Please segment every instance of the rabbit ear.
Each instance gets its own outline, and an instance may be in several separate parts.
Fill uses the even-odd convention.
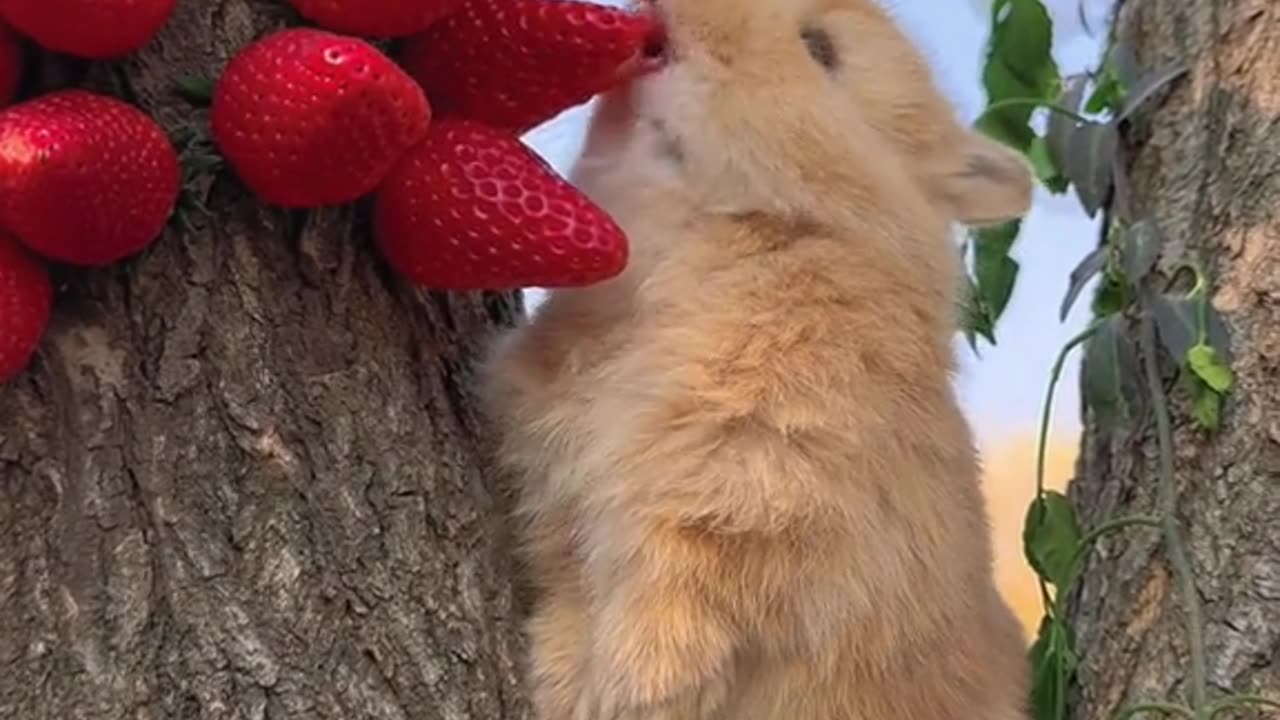
[[[960,135],[959,146],[952,154],[952,161],[939,177],[934,178],[938,199],[948,205],[954,219],[963,224],[979,226],[996,224],[1023,216],[1030,208],[1034,183],[1030,166],[1023,157],[1011,149],[985,136],[966,130]]]

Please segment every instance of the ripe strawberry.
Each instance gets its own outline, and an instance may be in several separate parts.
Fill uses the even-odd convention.
[[[32,38],[38,44],[48,49],[90,59],[107,59],[126,55],[145,46],[166,22],[175,8],[176,0],[0,0],[0,15],[16,29]]]
[[[420,32],[458,7],[462,0],[290,0],[291,4],[305,17],[323,27],[339,32],[380,37],[399,37]]]
[[[365,41],[308,28],[281,30],[244,48],[227,66],[215,88],[211,111],[212,134],[220,150],[246,184],[265,201],[287,207],[313,207],[347,203],[373,190],[403,153],[425,135],[432,114],[422,89],[389,58]]]
[[[466,0],[459,10],[405,42],[399,57],[408,72],[424,86],[437,114],[464,117],[520,134],[607,89],[629,75],[647,68],[647,52],[662,32],[652,13],[639,14],[577,0]]]
[[[427,138],[404,157],[377,193],[374,221],[377,243],[394,269],[415,284],[443,290],[492,290],[534,286],[554,287],[587,285],[615,276],[624,268],[628,255],[627,239],[611,218],[568,184],[516,137],[472,121],[443,120],[434,124]]]
[[[47,94],[0,111],[0,225],[34,250],[48,258],[78,265],[104,265],[140,251],[158,237],[177,199],[180,174],[176,152],[162,129],[141,110],[112,98],[80,90],[67,90]]]
[[[27,366],[45,331],[50,317],[52,300],[52,290],[46,267],[10,237],[0,233],[0,384],[13,379]]]
[[[12,99],[20,80],[22,57],[22,50],[17,36],[6,26],[0,21],[0,107],[4,106]]]

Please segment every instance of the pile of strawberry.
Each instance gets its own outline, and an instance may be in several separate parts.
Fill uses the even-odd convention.
[[[619,274],[627,261],[627,239],[609,216],[570,186],[518,138],[521,134],[651,66],[649,51],[658,29],[649,16],[574,0],[287,0],[311,26],[290,27],[260,38],[235,54],[213,86],[210,113],[211,139],[240,180],[264,202],[292,208],[332,207],[373,195],[375,242],[391,267],[411,283],[442,290],[480,290],[587,285]],[[0,383],[17,375],[28,364],[50,318],[52,293],[45,261],[98,267],[136,254],[160,236],[179,198],[182,172],[173,144],[156,122],[131,104],[103,95],[75,89],[45,93],[0,110]],[[21,83],[22,35],[44,50],[97,60],[122,57],[146,45],[172,15],[177,0],[0,0],[0,108],[10,102]],[[399,49],[390,56],[359,36],[393,38]]]

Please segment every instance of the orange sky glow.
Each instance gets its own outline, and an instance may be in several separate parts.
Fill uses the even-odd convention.
[[[996,577],[999,589],[1018,615],[1028,636],[1032,637],[1038,626],[1042,611],[1036,579],[1023,554],[1021,532],[1026,510],[1034,495],[1036,439],[1032,433],[1009,436],[984,449],[983,456],[984,469],[983,488],[987,499],[993,532]],[[1046,487],[1062,491],[1073,473],[1078,450],[1078,438],[1070,435],[1050,438],[1046,460]]]

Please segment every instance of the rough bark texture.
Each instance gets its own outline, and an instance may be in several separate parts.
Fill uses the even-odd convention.
[[[1171,240],[1170,256],[1185,250],[1205,260],[1217,286],[1212,300],[1228,322],[1238,384],[1225,410],[1222,433],[1210,437],[1189,424],[1185,396],[1172,385],[1179,506],[1205,611],[1210,695],[1248,691],[1280,700],[1280,123],[1280,4],[1272,0],[1129,0],[1119,12],[1118,34],[1134,45],[1144,68],[1182,57],[1190,63],[1191,73],[1154,102],[1128,135],[1133,202],[1138,213],[1159,219]],[[1084,584],[1072,607],[1082,661],[1074,711],[1075,718],[1104,719],[1123,702],[1188,698],[1188,652],[1183,611],[1158,532],[1132,528],[1107,538],[1091,556]],[[1156,449],[1147,423],[1142,432],[1106,433],[1091,424],[1085,436],[1080,476],[1071,488],[1089,526],[1123,514],[1154,510]],[[1280,717],[1275,710],[1224,717]]]
[[[530,716],[516,679],[520,648],[501,526],[505,496],[483,472],[485,454],[469,388],[470,369],[488,332],[520,311],[514,297],[414,295],[392,280],[371,249],[359,211],[352,208],[295,215],[262,208],[225,174],[211,188],[212,219],[193,214],[193,231],[172,230],[141,257],[103,270],[64,275],[54,325],[29,373],[0,391],[0,719],[113,720],[275,719],[336,720],[520,720]],[[282,2],[180,0],[177,15],[149,49],[111,69],[95,68],[94,84],[114,86],[174,130],[204,120],[171,89],[181,73],[211,74],[237,49],[281,18]]]

